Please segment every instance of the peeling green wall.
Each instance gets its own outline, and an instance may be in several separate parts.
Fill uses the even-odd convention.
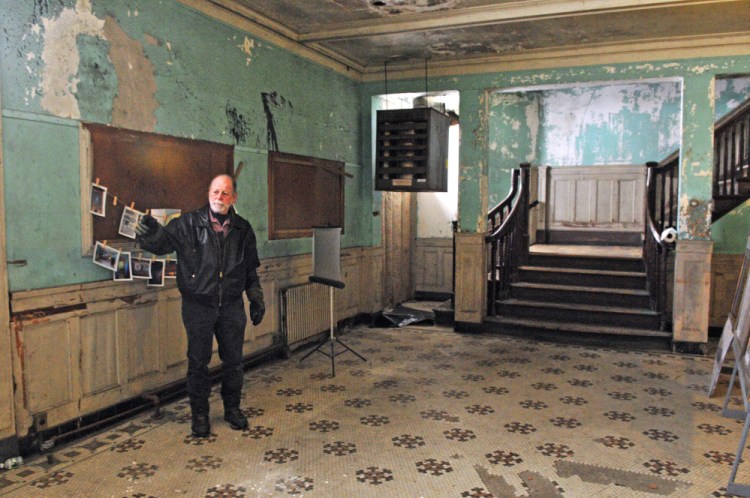
[[[536,159],[538,139],[543,132],[540,128],[540,94],[536,92],[515,92],[511,93],[496,93],[491,96],[489,111],[488,177],[489,187],[489,207],[494,206],[505,198],[509,192],[510,186],[511,171],[523,162],[537,163]]]
[[[360,84],[231,26],[212,19],[173,0],[103,0],[77,1],[0,0],[0,76],[2,80],[3,130],[8,260],[26,260],[26,266],[9,265],[10,290],[32,289],[110,279],[111,275],[81,256],[81,232],[78,122],[83,121],[236,145],[235,163],[246,162],[238,187],[238,210],[252,222],[258,233],[260,254],[264,258],[310,252],[310,238],[268,242],[267,197],[267,150],[274,150],[344,161],[352,178],[346,178],[345,231],[341,244],[348,247],[372,244],[372,197],[370,176],[362,173],[361,158]]]
[[[679,101],[681,148],[689,152],[683,196],[681,238],[704,239],[710,235],[710,222],[705,215],[706,192],[710,193],[710,166],[713,153],[708,123],[713,123],[714,115],[713,97],[707,84],[717,77],[732,75],[750,74],[750,56],[670,61],[646,61],[631,63],[601,65],[430,78],[429,83],[430,91],[455,90],[460,91],[461,111],[461,166],[459,194],[459,209],[460,231],[482,231],[482,221],[491,197],[507,191],[507,185],[490,186],[491,195],[487,196],[487,188],[482,179],[493,176],[494,162],[499,158],[491,148],[493,123],[487,119],[486,95],[502,90],[535,87],[610,85],[630,82],[650,85],[655,80],[678,80],[686,90],[685,101]],[[389,82],[389,92],[400,93],[418,91],[425,86],[421,78]],[[370,96],[382,93],[382,83],[364,84],[363,101],[369,103]],[[364,136],[369,144],[371,130],[364,129]],[[675,105],[673,98],[665,109],[674,109]],[[696,208],[689,204],[689,200],[697,200],[699,204]],[[653,148],[660,154],[666,146]],[[523,152],[511,160],[517,163]],[[645,119],[634,114],[636,121]]]

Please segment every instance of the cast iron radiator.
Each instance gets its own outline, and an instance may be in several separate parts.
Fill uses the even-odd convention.
[[[281,293],[282,323],[284,334],[288,347],[293,349],[294,345],[312,337],[330,328],[330,306],[329,287],[318,283],[308,283],[283,289]]]

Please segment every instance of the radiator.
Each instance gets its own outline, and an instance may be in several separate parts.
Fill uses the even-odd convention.
[[[318,283],[309,283],[288,288],[281,291],[282,313],[282,323],[288,347],[310,338],[322,332],[330,329],[330,304],[329,287]]]

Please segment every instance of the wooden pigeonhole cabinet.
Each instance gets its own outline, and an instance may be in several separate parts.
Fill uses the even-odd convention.
[[[393,110],[381,110],[377,112],[377,134],[375,177],[375,190],[430,192],[447,192],[448,131],[450,124],[450,116],[432,108],[420,108]]]

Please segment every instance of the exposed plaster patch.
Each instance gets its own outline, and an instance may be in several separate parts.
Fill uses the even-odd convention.
[[[115,68],[118,81],[118,93],[113,102],[112,117],[112,125],[127,128],[144,131],[154,131],[156,124],[155,110],[160,106],[155,98],[157,88],[154,76],[154,67],[145,55],[142,44],[128,36],[111,16],[106,17],[104,29],[106,37],[110,42],[109,56]]]
[[[683,194],[680,198],[679,209],[679,219],[678,223],[680,236],[681,239],[695,240],[708,239],[710,236],[711,216],[710,207],[710,202],[704,202],[689,198],[687,194]]]
[[[717,66],[712,64],[705,64],[707,65],[695,66],[689,67],[688,70],[689,71],[695,74],[703,74],[708,71],[712,70],[717,69]]]
[[[249,38],[250,37],[245,36],[243,44],[237,45],[240,50],[247,55],[246,60],[246,65],[249,65],[251,63],[253,54],[252,55],[252,51],[255,47],[255,43],[254,40]]]
[[[147,33],[144,33],[144,40],[150,45],[155,46],[159,46],[160,44],[159,40],[155,37]]]
[[[655,129],[664,118],[662,110],[667,103],[679,101],[679,87],[675,84],[627,84],[585,88],[575,88],[546,92],[542,102],[546,143],[547,157],[556,164],[583,164],[589,161],[613,163],[618,162],[625,163],[633,161],[635,151],[631,147],[634,131],[630,123],[646,119]],[[670,131],[649,139],[656,141],[657,149],[666,150],[679,143],[676,127],[670,127]],[[589,146],[597,149],[588,150],[580,141],[594,136]],[[592,157],[584,158],[584,153]]]
[[[77,46],[77,37],[82,34],[103,37],[104,21],[94,16],[91,10],[90,0],[78,0],[75,9],[66,8],[54,19],[43,18],[44,32],[44,47],[42,51],[42,59],[44,66],[41,79],[42,91],[41,107],[55,116],[76,119],[80,118],[80,112],[75,94],[79,80],[77,76],[80,57]]]
[[[525,112],[527,125],[529,129],[529,135],[530,141],[529,152],[526,157],[526,161],[533,162],[536,158],[536,154],[540,124],[539,99],[535,98],[530,105],[526,107]]]

